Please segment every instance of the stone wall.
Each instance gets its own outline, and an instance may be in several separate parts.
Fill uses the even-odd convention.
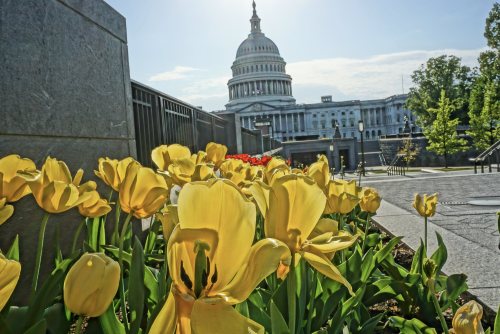
[[[0,120],[0,157],[14,153],[33,159],[39,168],[47,155],[66,161],[73,174],[79,168],[85,168],[84,180],[92,178],[98,157],[105,156],[114,157],[135,156],[135,141],[131,103],[131,90],[128,63],[126,28],[125,19],[102,0],[0,0]],[[26,300],[34,265],[34,256],[42,213],[32,198],[27,196],[15,204],[15,215],[0,228],[0,247],[4,252],[18,233],[20,237],[22,270],[22,277],[14,296],[14,303]],[[44,265],[42,273],[46,275],[54,248],[56,227],[60,226],[62,247],[67,251],[74,231],[82,218],[74,209],[65,215],[51,215],[46,233]],[[107,197],[109,190],[101,186],[101,195]]]
[[[444,156],[437,155],[436,153],[426,150],[427,144],[427,139],[424,137],[419,137],[417,138],[412,138],[413,144],[420,149],[419,153],[415,161],[412,162],[411,166],[420,167],[434,167],[445,166]],[[385,139],[380,139],[380,149],[386,161],[389,165],[397,153],[403,145],[403,138],[387,138]],[[448,166],[468,166],[472,164],[468,159],[477,156],[480,152],[471,147],[468,151],[456,153],[448,157]],[[470,137],[466,137],[470,148],[472,143]]]

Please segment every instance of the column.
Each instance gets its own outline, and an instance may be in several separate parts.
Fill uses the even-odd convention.
[[[289,130],[288,121],[288,114],[285,114],[285,122],[287,137],[288,135]]]
[[[282,116],[283,115],[279,114],[280,129],[281,133],[283,131]]]

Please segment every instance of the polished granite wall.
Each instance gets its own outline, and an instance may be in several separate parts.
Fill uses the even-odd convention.
[[[118,13],[102,0],[0,0],[0,157],[13,153],[33,159],[39,168],[47,155],[66,161],[73,174],[79,168],[85,168],[84,181],[92,177],[99,156],[117,157],[136,156],[125,18]],[[6,251],[16,234],[20,234],[22,269],[22,278],[15,295],[15,301],[25,300],[32,274],[36,243],[42,212],[29,195],[16,203],[14,216],[0,227],[0,249]],[[66,214],[51,216],[47,230],[46,251],[43,274],[47,274],[50,255],[53,251],[56,226],[60,226],[63,247],[67,250],[73,233],[81,219],[76,210]],[[101,195],[107,197],[110,190],[101,186]]]

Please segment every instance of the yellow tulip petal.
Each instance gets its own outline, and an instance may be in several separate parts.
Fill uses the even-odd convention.
[[[347,248],[353,245],[357,241],[357,236],[353,236],[346,232],[340,232],[339,235],[333,235],[330,231],[313,239],[308,242],[304,248],[305,252],[312,248],[317,251],[323,253],[330,253]]]
[[[5,205],[5,199],[4,197],[3,202],[4,200],[4,204],[1,204],[0,202],[0,225],[1,225],[6,221],[13,215],[14,211],[14,206],[10,205]]]
[[[174,285],[180,293],[187,294],[192,290],[186,284],[181,277],[181,266],[192,284],[194,282],[195,256],[194,247],[196,241],[201,241],[209,245],[210,249],[206,254],[209,259],[213,258],[219,243],[218,235],[216,231],[208,229],[181,229],[179,223],[174,229],[168,241],[167,248],[167,261],[170,273]],[[211,261],[210,272],[212,276],[215,271],[215,264]],[[219,265],[217,267],[219,273]]]
[[[269,200],[270,186],[269,186],[263,182],[259,181],[257,181],[253,183],[253,184],[249,189],[249,190],[253,197],[260,211],[262,216],[265,217],[268,209],[269,204]]]
[[[4,308],[13,292],[16,286],[20,276],[21,266],[19,262],[6,259],[0,252],[0,311]]]
[[[242,264],[251,247],[255,232],[256,211],[255,206],[234,184],[227,180],[211,180],[204,182],[194,182],[185,185],[179,195],[178,204],[179,225],[183,229],[188,228],[193,229],[206,228],[218,232],[219,242],[216,252],[211,260],[211,265],[216,265],[218,270],[218,278],[211,291],[217,291],[221,288],[225,287],[234,276]],[[235,252],[235,245],[239,246]]]
[[[350,294],[353,295],[352,287],[348,281],[342,276],[340,272],[328,259],[325,255],[321,254],[315,254],[311,252],[304,252],[301,254],[307,262],[319,272],[327,277],[340,283],[344,285],[348,289]]]
[[[150,329],[149,334],[171,334],[175,333],[176,321],[176,310],[174,297],[171,291],[170,292],[165,303],[160,311],[156,317]]]
[[[330,180],[330,176],[329,167],[328,163],[323,161],[319,161],[310,165],[310,166],[307,172],[307,175],[314,179],[315,181],[321,189],[326,189],[327,186]]]
[[[192,332],[198,334],[211,334],[215,333],[222,334],[258,334],[264,334],[264,328],[260,325],[252,320],[243,316],[232,307],[224,303],[210,304],[198,299],[194,304],[191,315],[191,324]]]
[[[267,238],[259,241],[252,247],[248,256],[243,265],[239,270],[234,279],[225,287],[223,291],[216,295],[223,297],[227,303],[236,304],[246,300],[252,292],[263,279],[275,271],[282,264],[289,264],[291,259],[291,254],[287,245],[282,242],[275,239]]]
[[[314,228],[313,232],[309,235],[308,239],[310,240],[320,235],[328,232],[332,232],[333,235],[337,235],[339,230],[338,231],[338,227],[339,223],[335,220],[328,218],[323,218],[318,221],[318,222]]]
[[[472,300],[458,308],[452,321],[453,329],[455,334],[484,334],[484,330],[481,323],[481,319],[483,314],[483,309],[481,305],[475,301]]]
[[[275,181],[270,192],[269,199],[269,208],[266,215],[265,228],[266,237],[271,237],[285,242],[292,248],[297,248],[302,244],[311,233],[319,219],[325,207],[326,198],[322,191],[311,178],[305,176],[290,174]]]
[[[156,219],[160,221],[162,225],[162,230],[163,236],[165,241],[168,241],[175,227],[179,222],[177,210],[177,205],[169,205],[164,209],[163,209],[158,213],[156,215]]]

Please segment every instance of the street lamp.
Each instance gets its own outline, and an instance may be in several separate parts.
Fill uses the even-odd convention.
[[[363,135],[364,129],[364,124],[363,120],[359,120],[358,125],[358,130],[360,133],[361,137],[361,150],[362,154],[361,161],[361,166],[362,170],[361,172],[364,177],[365,175],[365,166],[364,147]]]

